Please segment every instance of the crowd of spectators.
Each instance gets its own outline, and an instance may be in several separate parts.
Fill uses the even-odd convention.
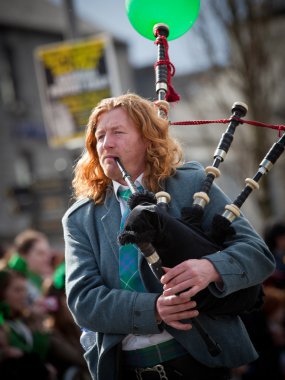
[[[8,249],[2,249],[2,254],[0,262],[0,380],[19,380],[25,378],[32,380],[91,380],[83,355],[83,351],[79,340],[81,332],[73,320],[66,304],[65,291],[65,276],[64,255],[53,250],[46,235],[39,231],[28,229],[17,235]]]

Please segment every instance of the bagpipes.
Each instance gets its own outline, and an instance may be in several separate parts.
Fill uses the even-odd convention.
[[[218,164],[223,161],[229,145],[226,141],[232,141],[233,133],[237,125],[236,122],[231,122],[226,132],[223,136],[215,153],[213,166],[205,168],[207,175],[203,183],[202,191],[194,194],[194,200],[192,206],[181,210],[181,218],[174,218],[167,213],[168,204],[171,199],[169,194],[162,191],[154,194],[146,190],[139,192],[120,161],[116,160],[123,177],[130,189],[132,194],[128,201],[128,205],[131,211],[128,217],[123,231],[119,236],[119,241],[122,245],[130,243],[136,244],[147,261],[154,275],[159,281],[164,273],[163,267],[172,267],[188,259],[199,259],[223,249],[224,242],[234,236],[235,231],[231,224],[240,214],[240,209],[253,190],[260,188],[258,183],[262,176],[268,173],[285,149],[285,134],[273,145],[259,165],[257,172],[252,178],[245,178],[246,185],[231,205],[226,205],[222,215],[216,214],[213,219],[210,231],[204,232],[201,226],[204,212],[204,208],[210,200],[208,195],[214,180],[219,174]],[[236,315],[246,312],[250,312],[261,307],[263,303],[263,295],[262,284],[239,290],[221,298],[213,295],[208,288],[202,290],[192,299],[196,301],[198,311],[212,315]],[[220,347],[206,331],[197,319],[192,319],[191,323],[195,326],[206,344],[211,355],[216,356],[221,352]],[[234,105],[234,109],[241,107],[239,103]]]
[[[181,218],[174,218],[167,213],[167,204],[170,200],[170,196],[160,192],[155,196],[150,192],[139,193],[121,163],[117,160],[119,168],[133,195],[129,201],[129,206],[132,211],[128,217],[124,230],[119,237],[120,244],[134,243],[138,245],[141,251],[147,259],[156,277],[160,279],[164,272],[161,266],[172,267],[190,258],[197,259],[223,249],[224,241],[234,235],[235,231],[231,225],[233,218],[228,214],[238,213],[237,208],[241,206],[240,201],[237,207],[227,206],[227,213],[222,216],[215,216],[210,233],[202,230],[202,221],[205,207],[209,201],[209,195],[214,179],[220,175],[219,165],[223,162],[232,143],[236,129],[247,112],[247,106],[243,103],[237,102],[232,105],[232,115],[227,130],[223,134],[215,151],[213,165],[206,168],[206,177],[199,192],[195,194],[192,206],[181,210]],[[236,314],[246,311],[250,311],[262,303],[262,293],[261,286],[253,286],[222,298],[215,297],[208,289],[203,290],[193,298],[197,301],[198,310],[216,315],[223,314]],[[158,60],[161,64],[156,66],[156,89],[158,96],[158,101],[162,104],[160,116],[166,118],[165,103],[169,80],[165,63],[167,51],[165,45],[168,29],[163,25],[158,25],[153,33],[157,36],[158,54]],[[271,152],[269,158],[276,161]],[[282,144],[278,143],[274,150]],[[248,192],[249,183],[246,191]]]
[[[252,190],[259,188],[258,182],[262,176],[268,172],[285,149],[285,134],[275,143],[260,164],[257,172],[252,179],[246,179],[246,186],[232,204],[226,205],[223,215],[215,215],[210,231],[203,231],[202,224],[205,206],[210,202],[209,195],[214,179],[220,175],[219,166],[224,160],[233,140],[234,133],[237,126],[245,121],[241,118],[247,114],[247,106],[243,103],[236,102],[232,108],[232,113],[227,130],[223,135],[214,154],[214,161],[212,165],[206,168],[206,177],[199,192],[194,194],[193,204],[189,207],[181,210],[181,217],[175,218],[167,213],[168,205],[171,199],[169,194],[162,192],[155,194],[146,191],[140,193],[119,160],[116,161],[125,181],[133,193],[128,202],[131,211],[127,219],[124,230],[119,236],[119,241],[122,245],[130,243],[136,244],[147,261],[154,275],[159,281],[164,273],[163,267],[172,267],[188,259],[199,259],[222,250],[226,241],[235,235],[235,231],[232,225],[233,220],[240,215],[240,209]],[[208,288],[201,291],[193,298],[197,303],[197,310],[212,315],[221,315],[225,314],[236,315],[261,307],[263,300],[262,284],[245,288],[221,298],[214,296]],[[167,38],[169,31],[167,26],[163,24],[157,24],[154,28],[154,33],[158,50],[158,59],[155,66],[157,101],[160,116],[167,119],[168,101],[178,100],[177,95],[169,82],[174,73],[169,74],[173,67],[169,61],[168,54]],[[214,356],[221,352],[219,345],[207,333],[195,317],[191,322],[197,329],[207,345],[209,353]]]
[[[252,191],[259,188],[258,181],[269,171],[285,149],[285,134],[274,144],[261,162],[257,173],[251,178],[247,178],[245,187],[232,204],[226,205],[223,215],[216,214],[213,219],[210,231],[203,231],[201,226],[205,207],[210,200],[209,194],[214,178],[219,175],[218,166],[230,145],[225,141],[232,141],[232,133],[229,139],[230,131],[233,127],[231,122],[227,131],[223,136],[215,153],[213,166],[205,168],[207,175],[203,183],[201,192],[194,194],[194,200],[192,206],[181,210],[181,218],[174,218],[167,213],[167,205],[170,200],[170,194],[161,191],[154,196],[150,192],[138,193],[135,188],[130,185],[130,178],[126,179],[127,175],[123,169],[122,164],[118,162],[121,171],[133,194],[128,201],[131,212],[128,217],[124,230],[119,237],[120,244],[132,243],[137,244],[146,258],[153,272],[159,280],[164,273],[162,267],[173,267],[185,260],[192,259],[198,259],[224,249],[224,242],[234,236],[235,231],[231,224],[240,214],[240,209]],[[245,312],[249,312],[262,306],[263,293],[261,285],[256,285],[233,293],[225,297],[220,298],[213,295],[208,289],[201,290],[193,299],[197,301],[197,310],[214,315],[230,314],[235,315]],[[147,246],[150,242],[151,247]]]

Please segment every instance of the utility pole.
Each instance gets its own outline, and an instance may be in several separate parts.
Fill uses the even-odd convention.
[[[78,33],[76,15],[74,4],[74,0],[63,0],[63,6],[66,20],[67,24],[65,36],[64,35],[65,39],[74,39],[78,37]]]

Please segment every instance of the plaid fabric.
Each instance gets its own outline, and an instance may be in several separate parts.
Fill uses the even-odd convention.
[[[181,356],[188,354],[188,353],[175,339],[171,339],[171,340],[155,345],[140,349],[128,351],[123,351],[125,364],[128,366],[133,367],[141,368],[146,367],[151,367],[169,360],[172,360]]]
[[[136,246],[132,244],[128,244],[120,247],[119,254],[119,271],[121,288],[133,291],[144,292],[146,291],[141,279],[138,268],[138,250]],[[131,191],[128,189],[118,191],[118,196],[127,201],[131,194]],[[121,220],[120,230],[122,230],[124,226],[127,217],[130,211],[128,208],[124,213]],[[144,188],[138,188],[139,191]]]
[[[127,190],[119,190],[118,192],[118,196],[126,201],[128,201],[128,200],[131,195],[132,194],[130,189],[125,189]]]

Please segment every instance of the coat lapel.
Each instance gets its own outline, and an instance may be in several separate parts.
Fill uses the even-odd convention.
[[[118,202],[113,192],[113,188],[111,186],[107,191],[103,214],[101,218],[103,228],[109,242],[113,252],[118,260],[119,249],[119,245],[117,240],[118,236],[121,217],[120,207]]]

